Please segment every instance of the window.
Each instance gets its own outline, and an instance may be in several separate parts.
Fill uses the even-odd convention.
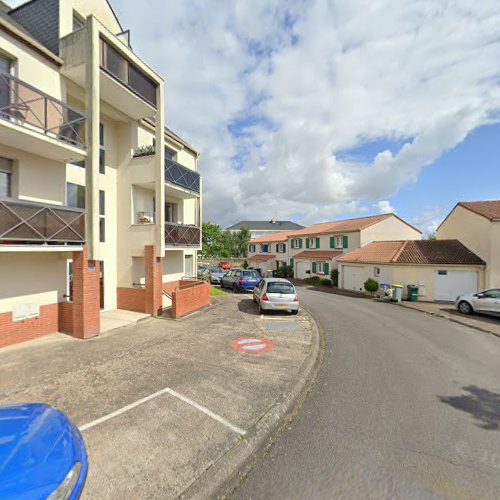
[[[249,250],[252,254],[253,253],[257,250],[256,249],[255,245],[251,244],[253,245],[249,245]]]
[[[262,253],[268,253],[269,249],[269,248],[268,244],[263,244],[262,243],[261,248]]]
[[[99,234],[100,242],[105,242],[105,192],[101,190],[99,192]]]
[[[172,150],[169,150],[171,149],[165,147],[165,160],[168,160],[175,161],[175,157],[176,153]]]
[[[343,236],[335,236],[335,248],[343,248]]]
[[[479,295],[483,298],[489,298],[496,299],[500,298],[500,290],[498,289],[492,289],[486,291]]]
[[[76,31],[84,27],[86,23],[84,18],[79,13],[74,10],[73,11],[73,31]]]
[[[175,223],[177,220],[177,204],[173,203],[165,203],[165,220],[166,222]]]
[[[438,275],[447,275],[448,273],[447,271],[443,270],[439,270],[438,273]]]
[[[69,162],[73,165],[81,168],[85,168],[85,160],[80,160],[82,161],[75,161]]]
[[[0,157],[0,197],[11,197],[12,170],[12,160]]]
[[[78,185],[73,183],[67,183],[66,192],[66,204],[70,207],[84,209],[85,207],[85,186]]]
[[[102,123],[101,123],[99,127],[99,142],[100,146],[99,161],[99,173],[104,174],[105,174],[105,166],[106,158],[104,142],[104,127]]]
[[[249,278],[259,278],[260,276],[258,272],[254,270],[244,270],[246,271],[242,271],[242,276]]]
[[[293,239],[292,242],[292,248],[299,249],[297,248],[302,248],[302,240],[300,239]]]
[[[309,238],[309,248],[314,249],[318,248],[317,243],[318,238]]]
[[[379,277],[380,275],[380,268],[378,267],[374,267],[374,277]]]
[[[9,83],[4,80],[0,80],[0,108],[3,108],[9,105],[10,103],[11,94],[9,88]],[[12,63],[10,59],[1,54],[0,55],[0,73],[6,73],[11,74],[11,69]]]
[[[267,292],[270,293],[291,294],[295,294],[295,289],[291,283],[283,282],[269,282],[267,286]]]

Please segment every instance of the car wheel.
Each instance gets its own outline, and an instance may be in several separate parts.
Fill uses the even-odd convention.
[[[238,286],[235,284],[233,284],[232,291],[233,289],[233,293],[238,293]]]
[[[254,301],[252,302],[257,303],[257,300],[254,295],[253,300]]]
[[[473,309],[471,305],[467,302],[466,301],[462,301],[461,303],[460,301],[458,308],[461,313],[469,315],[473,313]]]

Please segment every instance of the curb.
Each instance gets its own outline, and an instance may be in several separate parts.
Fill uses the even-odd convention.
[[[396,303],[391,303],[391,304],[411,310],[426,314],[427,315],[444,319],[455,323],[464,326],[492,335],[500,339],[500,334],[497,333],[485,328],[479,327],[481,326],[472,325],[463,321],[447,316],[443,314],[435,313],[419,309],[406,306]]]
[[[227,498],[241,483],[259,460],[272,445],[290,422],[294,419],[308,394],[314,385],[324,357],[325,341],[320,324],[309,310],[303,308],[307,313],[310,319],[312,328],[312,340],[309,352],[295,376],[289,383],[286,390],[280,395],[269,409],[243,437],[219,459],[207,469],[185,490],[181,494],[179,498],[186,499]]]

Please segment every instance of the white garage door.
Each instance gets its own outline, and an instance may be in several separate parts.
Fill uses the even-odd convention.
[[[310,265],[309,261],[297,261],[296,264],[297,276],[295,276],[299,279],[304,279],[308,277],[309,277],[309,275],[305,273],[307,272],[305,271],[310,270]]]
[[[435,272],[435,300],[446,301],[454,301],[456,297],[465,293],[472,293],[477,292],[478,282],[478,273],[475,271],[470,271],[440,270]]]
[[[365,274],[364,267],[356,266],[342,266],[343,279],[343,288],[349,290],[359,291],[364,289],[364,283],[366,280]]]

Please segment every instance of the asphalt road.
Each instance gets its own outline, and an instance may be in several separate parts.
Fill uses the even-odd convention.
[[[233,497],[239,499],[386,498],[500,498],[500,338],[418,312],[390,305],[303,289],[300,293],[302,303],[314,313],[322,325],[326,340],[326,353],[318,381],[297,417],[250,473]]]

